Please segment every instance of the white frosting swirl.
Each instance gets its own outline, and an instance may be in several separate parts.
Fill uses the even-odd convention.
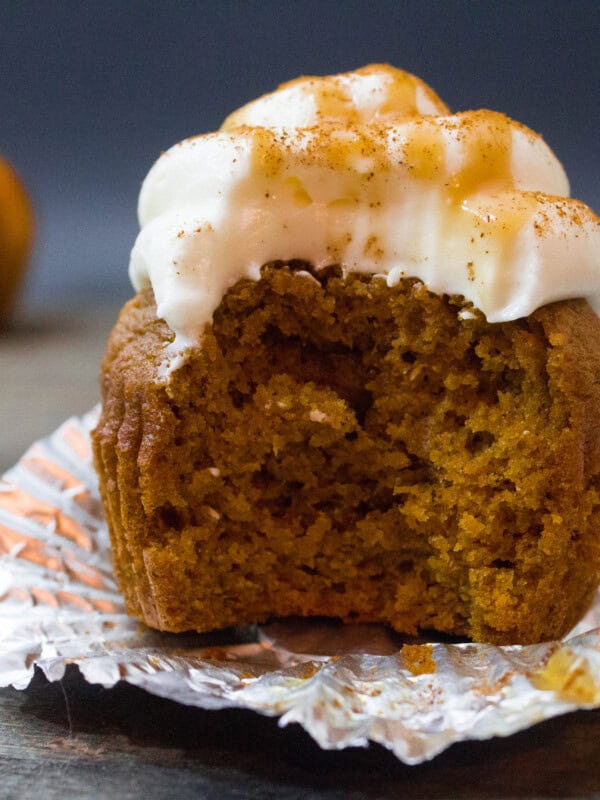
[[[356,272],[384,275],[391,286],[404,276],[420,278],[435,293],[464,295],[493,322],[516,319],[551,301],[584,296],[600,312],[600,220],[587,206],[568,198],[569,184],[559,161],[539,136],[499,113],[480,111],[451,115],[436,95],[413,75],[385,66],[371,66],[346,75],[299,79],[231,114],[219,132],[185,140],[158,159],[143,184],[139,203],[140,233],[132,251],[130,274],[135,287],[153,286],[159,316],[167,321],[181,346],[197,341],[228,288],[244,277],[258,280],[261,265],[270,261],[300,259],[311,262],[317,270],[334,263]]]

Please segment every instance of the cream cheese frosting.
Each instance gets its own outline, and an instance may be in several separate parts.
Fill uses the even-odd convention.
[[[503,115],[486,110],[452,114],[432,90],[414,76],[383,64],[336,76],[300,78],[232,113],[218,132],[188,139],[171,148],[156,162],[144,182],[139,199],[140,232],[131,254],[130,275],[136,289],[152,285],[159,314],[175,333],[178,347],[197,342],[228,288],[242,278],[259,279],[262,264],[297,259],[310,262],[316,270],[339,263],[347,270],[383,276],[391,287],[403,277],[420,278],[432,292],[463,296],[495,323],[516,319],[556,300],[583,296],[600,314],[600,220],[587,206],[569,198],[569,185],[562,166],[540,136]]]

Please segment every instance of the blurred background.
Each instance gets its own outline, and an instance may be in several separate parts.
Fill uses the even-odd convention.
[[[0,2],[0,153],[12,160],[32,193],[38,214],[38,240],[25,299],[26,305],[62,304],[67,297],[123,300],[130,292],[127,276],[128,253],[137,231],[136,204],[140,183],[160,152],[188,135],[217,128],[230,110],[302,73],[323,74],[347,70],[374,61],[386,61],[420,75],[455,111],[483,106],[504,112],[542,133],[564,163],[571,179],[573,194],[598,209],[600,205],[600,152],[597,127],[600,108],[600,2],[463,2],[459,0],[377,1],[363,2],[222,0],[218,2],[150,1],[4,2]]]
[[[120,304],[132,294],[127,275],[128,254],[137,232],[136,203],[141,181],[160,152],[188,135],[215,129],[230,110],[300,74],[341,72],[372,62],[386,61],[420,75],[454,110],[487,107],[505,112],[543,134],[563,162],[570,177],[573,194],[600,211],[600,152],[596,127],[600,105],[600,2],[596,0],[497,2],[453,0],[364,0],[290,2],[223,0],[219,2],[84,0],[0,0],[0,155],[12,161],[31,193],[38,218],[36,244],[15,330],[1,339],[0,420],[16,441],[4,459],[18,455],[18,448],[73,411],[83,411],[98,395],[95,375],[105,336]],[[18,432],[12,416],[15,405],[20,409]],[[47,387],[58,370],[55,394]]]

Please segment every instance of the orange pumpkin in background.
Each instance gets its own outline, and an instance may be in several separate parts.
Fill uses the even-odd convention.
[[[5,160],[0,157],[0,326],[6,322],[14,305],[28,263],[34,232],[34,218],[32,206],[28,195],[20,179],[12,166]]]

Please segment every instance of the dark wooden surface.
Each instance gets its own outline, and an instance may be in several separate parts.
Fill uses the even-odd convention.
[[[431,763],[416,767],[404,766],[380,746],[336,752],[322,752],[298,726],[280,729],[276,721],[247,712],[232,711],[204,712],[151,696],[138,689],[121,684],[111,690],[87,685],[73,667],[61,683],[48,684],[39,674],[27,690],[0,689],[0,798],[73,798],[172,798],[176,800],[191,798],[281,798],[285,800],[380,798],[513,798],[600,797],[600,712],[582,712],[547,722],[509,738],[455,745]]]
[[[69,416],[85,413],[99,401],[99,365],[109,331],[117,316],[117,307],[72,307],[68,311],[48,310],[17,316],[9,328],[0,328],[0,474],[13,465],[33,441],[50,433]]]
[[[600,712],[578,713],[554,720],[507,739],[457,745],[430,763],[419,767],[406,767],[381,747],[323,753],[298,726],[279,730],[276,721],[247,712],[205,712],[171,703],[122,684],[111,691],[86,684],[74,668],[60,684],[48,684],[39,675],[28,691],[0,690],[0,799],[132,798],[185,800],[191,798],[274,798],[310,800],[348,798],[600,798]],[[118,310],[89,308],[27,320],[0,334],[0,470],[9,467],[36,437],[49,433],[69,415],[86,411],[98,400],[96,375],[106,336]]]

